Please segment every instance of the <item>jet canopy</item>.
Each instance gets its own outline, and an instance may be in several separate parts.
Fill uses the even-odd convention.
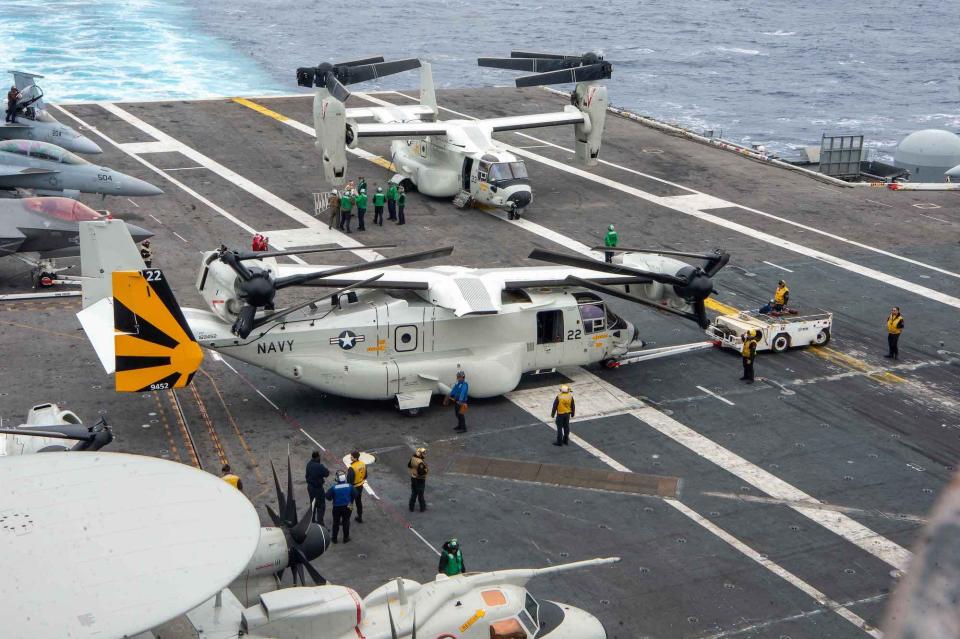
[[[33,197],[21,199],[21,204],[28,211],[68,221],[90,221],[101,220],[103,216],[79,201],[64,197]]]
[[[46,142],[23,140],[9,140],[0,142],[0,152],[12,153],[41,160],[73,165],[89,164],[87,161],[60,147]]]

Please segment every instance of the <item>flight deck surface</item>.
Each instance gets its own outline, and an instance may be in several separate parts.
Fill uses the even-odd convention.
[[[398,243],[388,255],[453,244],[456,251],[442,262],[480,267],[533,265],[526,257],[533,247],[578,251],[601,243],[608,224],[616,224],[621,245],[691,251],[728,250],[732,262],[717,275],[714,312],[763,306],[781,277],[791,284],[791,306],[832,310],[834,336],[829,346],[759,356],[757,384],[743,385],[738,355],[717,349],[608,369],[570,369],[527,378],[508,396],[471,402],[467,434],[453,433],[454,415],[438,401],[415,418],[404,417],[389,402],[363,402],[327,396],[251,366],[208,353],[192,387],[175,392],[117,395],[79,327],[77,297],[0,305],[0,347],[5,355],[0,411],[5,420],[23,419],[31,405],[55,401],[93,423],[103,413],[117,436],[109,450],[151,454],[216,471],[228,460],[267,524],[263,505],[274,501],[270,461],[282,472],[291,452],[298,500],[307,501],[302,469],[312,450],[322,446],[331,471],[353,447],[375,454],[362,524],[353,524],[350,544],[334,546],[314,564],[330,580],[366,592],[396,576],[430,581],[443,540],[459,537],[468,570],[542,566],[593,557],[622,556],[622,563],[532,582],[535,596],[574,604],[598,616],[611,637],[876,637],[884,608],[937,495],[951,478],[960,448],[960,282],[958,194],[840,187],[609,116],[598,168],[575,165],[570,127],[497,135],[527,161],[535,198],[518,221],[498,211],[458,210],[448,201],[409,195],[406,227],[386,223],[346,237],[313,217],[313,192],[321,190],[319,163],[310,133],[312,95],[234,100],[66,105],[51,110],[64,123],[91,125],[105,164],[163,187],[164,196],[105,202],[115,215],[153,231],[154,266],[163,269],[182,305],[200,307],[195,281],[201,252],[222,244],[246,250],[255,231],[280,244]],[[491,89],[439,91],[442,117],[491,117],[562,109],[564,99],[542,90]],[[641,337],[655,347],[706,339],[694,323],[612,299],[610,306],[640,327]],[[548,411],[561,382],[572,382],[578,408],[570,447],[556,448]],[[428,512],[408,512],[407,459],[421,444],[429,449]],[[348,177],[366,176],[370,186],[387,181],[388,142],[361,140],[366,157],[349,155]],[[620,492],[602,480],[563,485],[559,467],[652,475]],[[906,324],[899,361],[886,360],[886,313],[900,305]],[[6,293],[28,289],[27,268],[15,260],[0,261],[0,289]],[[412,94],[354,94],[348,106],[413,102]],[[352,262],[361,258],[348,253],[303,257],[309,263]],[[530,463],[550,464],[535,483],[517,478]],[[496,463],[476,463],[476,457],[518,461],[516,468]]]

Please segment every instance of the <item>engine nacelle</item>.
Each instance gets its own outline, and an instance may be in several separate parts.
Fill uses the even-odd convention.
[[[197,289],[210,309],[220,318],[226,322],[233,323],[237,318],[243,302],[237,294],[237,288],[238,276],[229,266],[219,260],[217,251],[209,251],[204,253],[196,284]]]
[[[326,88],[318,87],[315,93],[313,108],[313,114],[316,136],[315,146],[320,154],[324,180],[331,186],[342,186],[346,181],[346,172],[347,164],[346,151],[348,143],[356,147],[355,122],[348,131],[344,104],[332,96]]]
[[[576,87],[571,97],[572,104],[586,116],[586,123],[575,125],[575,151],[577,160],[588,166],[597,166],[608,104],[608,96],[606,87],[594,84],[580,83]]]
[[[318,639],[334,639],[352,632],[358,624],[358,617],[362,618],[362,606],[358,611],[358,604],[361,600],[356,592],[346,587],[329,585],[316,587],[288,588],[262,594],[259,605],[245,609],[242,614],[241,629],[251,637],[312,637]]]
[[[622,253],[614,256],[613,262],[643,270],[673,275],[686,274],[693,270],[692,266],[680,260],[671,257],[644,253]],[[695,307],[676,291],[674,286],[664,284],[657,282],[653,282],[646,284],[629,284],[629,294],[654,304],[667,307],[674,310],[693,313]]]

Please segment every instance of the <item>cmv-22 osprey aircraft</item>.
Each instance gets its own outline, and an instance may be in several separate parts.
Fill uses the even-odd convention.
[[[451,254],[451,247],[346,266],[303,266],[277,263],[275,257],[345,248],[243,253],[222,248],[204,254],[196,286],[209,309],[180,309],[162,271],[145,267],[122,221],[96,221],[80,225],[84,308],[78,315],[105,368],[115,373],[117,391],[162,390],[187,385],[202,359],[201,345],[328,393],[356,399],[393,400],[410,415],[429,405],[432,395],[448,392],[446,385],[461,369],[469,373],[471,397],[493,397],[514,390],[524,373],[563,366],[615,363],[643,347],[638,328],[611,311],[597,292],[609,294],[689,318],[706,327],[704,301],[713,291],[711,278],[729,260],[728,254],[690,255],[706,261],[704,268],[691,266],[670,256],[639,252],[626,253],[614,264],[537,249],[530,257],[555,263],[541,267],[475,269],[456,266],[403,268],[398,265]],[[291,286],[317,286],[336,289],[312,301],[276,309],[276,293]]]

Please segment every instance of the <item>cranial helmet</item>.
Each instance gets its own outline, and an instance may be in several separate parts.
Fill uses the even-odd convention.
[[[610,224],[608,228],[608,230],[613,231],[615,228],[614,224]]]
[[[336,474],[336,481],[339,485],[346,482],[346,475],[343,470],[338,470]]]
[[[565,392],[570,392],[570,389],[568,385],[565,384],[560,386],[560,392],[567,393]]]
[[[465,371],[461,369],[460,371],[459,369],[456,375],[457,378],[465,378]]]
[[[448,546],[451,550],[456,551],[459,547],[459,543],[457,538],[451,538],[447,543]]]
[[[426,454],[427,450],[423,447],[420,447],[416,449],[416,456],[421,457],[421,458]]]

